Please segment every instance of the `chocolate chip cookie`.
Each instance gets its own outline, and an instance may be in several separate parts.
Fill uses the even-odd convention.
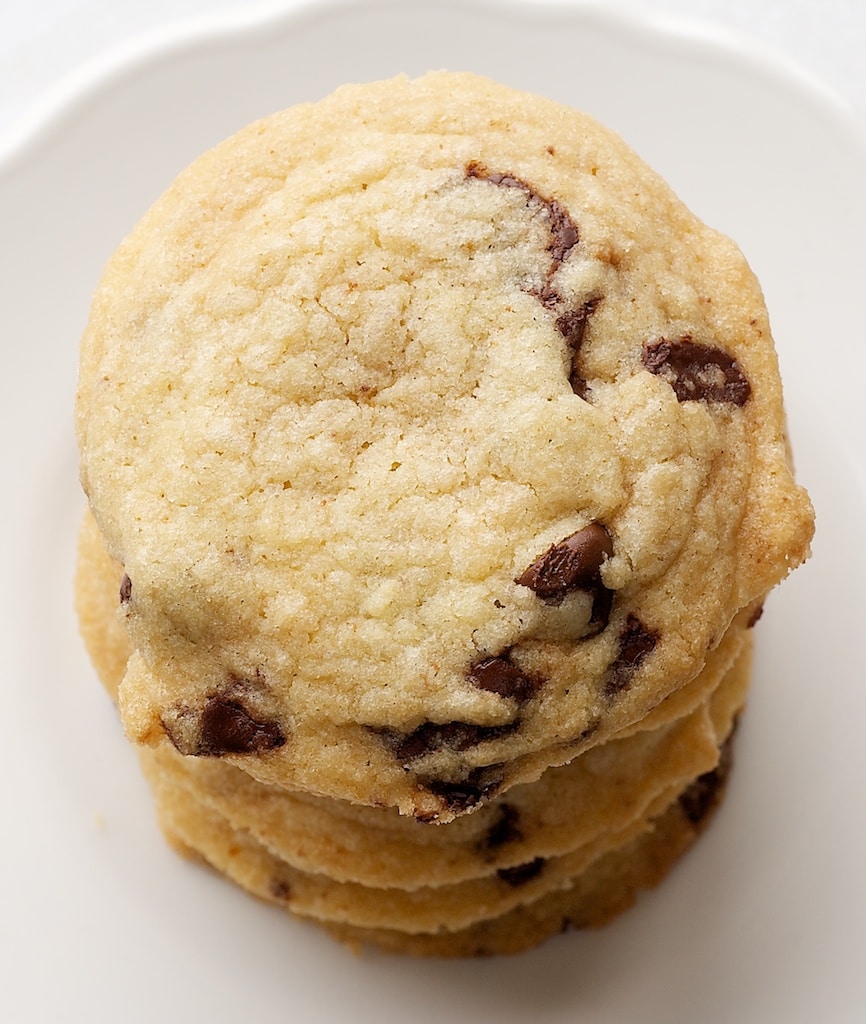
[[[197,160],[153,207],[112,258],[98,291],[82,346],[78,417],[84,487],[112,554],[126,569],[123,607],[140,664],[120,688],[120,707],[135,742],[172,745],[185,755],[226,758],[265,783],[397,806],[404,813],[447,820],[628,726],[695,676],[739,610],[757,600],[807,555],[812,510],[789,470],[776,359],[760,290],[736,246],[700,223],[618,138],[582,114],[472,76],[443,73],[341,89],[316,105],[298,107],[260,121]]]
[[[410,948],[430,952],[503,950],[574,921],[598,921],[669,864],[693,838],[732,712],[719,710],[724,693],[742,694],[753,628],[767,593],[809,555],[813,508],[792,475],[776,354],[761,290],[737,245],[699,221],[620,138],[582,113],[473,75],[440,72],[350,87],[260,120],[198,158],[148,211],[107,264],[82,341],[76,422],[88,508],[79,555],[78,604],[85,640],[154,788],[166,832],[258,894],[388,948],[391,935],[428,934]]]
[[[506,795],[443,827],[432,827],[387,807],[371,807],[265,785],[221,758],[184,756],[167,744],[146,753],[149,775],[162,777],[175,790],[186,789],[187,797],[256,839],[292,868],[368,886],[396,887],[408,890],[456,883],[561,855],[645,817],[653,801],[714,765],[719,737],[726,735],[734,712],[745,700],[752,630],[730,629],[695,682],[664,702],[634,728],[563,765],[546,771],[537,782],[515,786]],[[91,516],[87,516],[82,527],[78,576],[79,604],[102,611],[103,618],[82,617],[82,630],[96,668],[110,694],[115,693],[132,650],[111,612],[123,579],[122,568],[109,560]]]

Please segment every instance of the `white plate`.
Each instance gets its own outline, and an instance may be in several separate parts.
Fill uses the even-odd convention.
[[[861,302],[866,232],[866,145],[854,123],[820,88],[744,46],[698,32],[606,14],[586,7],[393,2],[295,10],[251,23],[212,25],[111,58],[84,74],[33,130],[8,145],[0,167],[0,312],[4,329],[2,564],[2,794],[6,815],[0,854],[0,1016],[6,1021],[177,1021],[534,1022],[685,1024],[862,1021],[866,1002],[866,831],[864,817],[866,688],[862,670],[866,512],[866,353]],[[444,66],[477,70],[583,107],[622,132],[702,216],[738,239],[763,280],[775,325],[800,475],[814,495],[820,521],[813,559],[770,602],[762,624],[755,687],[729,798],[713,828],[662,887],[604,932],[564,935],[517,959],[450,963],[353,956],[318,932],[263,906],[168,851],[157,833],[147,793],[78,641],[71,603],[74,534],[81,507],[71,423],[77,340],[101,265],[121,236],[175,173],[204,148],[259,114],[355,80]]]

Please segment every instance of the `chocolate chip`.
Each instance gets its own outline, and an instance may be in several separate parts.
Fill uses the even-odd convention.
[[[591,304],[588,303],[578,309],[567,310],[556,319],[556,328],[566,340],[572,349],[579,350],[582,343],[589,315],[592,311]]]
[[[579,368],[579,357],[588,321],[600,301],[596,299],[585,303],[579,309],[568,309],[559,316],[556,321],[557,330],[565,339],[569,349],[571,362],[569,374],[569,382],[575,394],[584,399],[588,398],[588,385]]]
[[[523,702],[531,698],[543,684],[543,680],[525,672],[511,661],[507,652],[501,655],[488,657],[470,666],[469,677],[470,682],[480,689],[497,694],[503,697]]]
[[[593,593],[593,602],[589,622],[590,631],[587,636],[595,635],[605,629],[608,623],[613,604],[614,592],[601,585]]]
[[[615,695],[628,687],[633,676],[647,656],[652,652],[659,640],[659,633],[647,628],[634,614],[629,613],[619,639],[619,651],[609,670],[604,689],[605,695],[609,697]]]
[[[557,266],[565,260],[571,251],[579,243],[579,234],[578,229],[564,206],[555,199],[551,200],[545,200],[538,196],[539,201],[545,205],[548,213],[551,242],[548,249],[554,262]]]
[[[579,231],[566,208],[557,199],[548,199],[539,194],[529,183],[510,173],[489,171],[477,162],[472,162],[466,168],[467,177],[484,180],[501,187],[515,188],[523,190],[527,197],[528,204],[541,209],[546,213],[550,240],[547,250],[550,254],[553,262],[553,267],[548,276],[552,276],[579,241]]]
[[[540,874],[545,864],[545,858],[538,857],[524,864],[497,870],[498,877],[512,887],[517,887],[525,884]]]
[[[600,570],[605,561],[613,554],[613,545],[607,530],[598,523],[592,523],[552,546],[521,574],[514,582],[530,589],[548,604],[560,604],[567,594],[581,589],[599,597],[597,610],[595,599],[593,605],[593,621],[605,620],[611,605],[611,595],[601,581]]]
[[[510,843],[521,840],[523,836],[518,824],[520,816],[516,808],[509,804],[505,803],[499,807],[497,820],[489,827],[480,844],[483,851],[488,852],[494,851]]]
[[[685,815],[693,825],[698,825],[705,820],[718,804],[732,766],[732,736],[720,747],[720,757],[717,766],[710,771],[701,775],[689,785],[679,798],[679,805]]]
[[[219,696],[210,696],[199,716],[200,737],[196,752],[197,756],[221,756],[225,754],[237,754],[260,753],[281,747],[286,741],[278,722],[270,721],[260,721],[253,717],[240,701]]]
[[[281,902],[289,902],[291,898],[291,888],[288,882],[283,879],[278,878],[274,878],[270,880],[269,891],[272,898]]]
[[[431,754],[444,749],[457,752],[464,751],[485,741],[499,738],[513,731],[517,726],[517,721],[501,726],[484,726],[472,723],[455,721],[447,723],[425,722],[411,733],[383,732],[393,747],[397,758],[405,768],[417,761]]]
[[[578,355],[587,323],[599,300],[594,298],[576,309],[567,308],[567,302],[553,284],[554,275],[580,241],[579,230],[566,207],[557,199],[548,199],[537,192],[533,186],[512,173],[491,171],[474,161],[464,169],[467,177],[486,181],[500,187],[521,189],[526,194],[528,206],[543,210],[546,215],[550,239],[547,248],[551,261],[543,285],[532,290],[532,294],[546,309],[559,311],[556,322],[557,329],[567,341],[571,354],[569,381],[574,393],[587,400],[589,388],[579,369]]]
[[[748,401],[751,391],[750,385],[737,362],[730,354],[716,347],[695,343],[688,335],[674,342],[663,339],[644,345],[642,360],[645,367],[652,373],[660,376],[669,382],[680,402],[703,400],[708,402],[725,403],[742,406]]]
[[[121,604],[127,604],[131,600],[132,590],[132,583],[130,577],[124,572],[119,589],[119,599]]]
[[[491,172],[486,170],[483,166],[476,162],[471,162],[466,169],[467,176],[489,181],[493,184],[504,187],[511,187],[523,189],[531,194],[532,190],[527,183],[513,175],[500,172]]]
[[[492,796],[504,781],[501,765],[491,765],[472,769],[464,779],[456,781],[427,778],[419,779],[419,783],[432,793],[440,798],[447,809],[453,813],[458,814],[466,812]]]

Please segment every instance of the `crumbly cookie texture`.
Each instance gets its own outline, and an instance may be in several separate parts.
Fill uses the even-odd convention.
[[[119,692],[120,709],[132,740],[234,764],[262,783],[398,809],[421,819],[447,821],[632,726],[698,675],[736,617],[745,615],[808,554],[812,509],[789,469],[778,368],[760,289],[732,242],[701,224],[620,139],[583,114],[471,75],[437,74],[341,89],[323,101],[267,117],[206,154],[185,171],[121,245],[99,286],[82,344],[77,416],[83,484],[111,555],[125,569],[119,597],[134,652]]]

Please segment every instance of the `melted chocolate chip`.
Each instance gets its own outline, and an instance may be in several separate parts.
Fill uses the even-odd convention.
[[[129,576],[124,572],[119,589],[119,599],[121,604],[126,604],[130,602],[132,594],[132,582]]]
[[[548,248],[555,265],[560,265],[579,242],[579,232],[565,207],[556,200],[545,200],[538,197],[547,209],[549,220],[549,228],[551,235],[551,242]]]
[[[701,775],[689,785],[679,798],[680,808],[691,823],[696,826],[702,823],[717,806],[732,766],[732,736],[720,748],[720,758],[716,767],[710,771]]]
[[[481,841],[481,847],[486,852],[494,851],[510,843],[521,840],[523,836],[518,824],[520,815],[516,808],[506,803],[500,806],[497,819],[490,827]]]
[[[473,162],[468,165],[466,170],[467,176],[488,181],[499,186],[523,189],[531,195],[533,191],[527,183],[513,175],[500,172],[491,172],[486,170],[478,162]]]
[[[750,397],[751,387],[736,360],[722,349],[693,342],[689,335],[675,341],[661,340],[644,345],[642,358],[644,366],[652,373],[660,376],[669,382],[679,402],[699,400],[743,406]]]
[[[419,779],[420,783],[429,791],[440,798],[447,809],[453,813],[458,814],[466,812],[492,796],[501,785],[504,780],[500,764],[474,768],[463,780],[451,781],[436,779]]]
[[[385,733],[394,749],[397,758],[403,766],[407,767],[428,755],[444,749],[457,752],[464,751],[485,741],[499,738],[514,730],[518,726],[516,722],[501,726],[484,726],[471,723],[455,721],[447,723],[425,722],[409,734]]]
[[[561,314],[556,321],[557,330],[565,339],[568,346],[571,360],[571,365],[569,373],[569,382],[575,394],[586,400],[589,392],[588,385],[579,368],[579,357],[588,321],[598,304],[598,299],[586,303],[578,309],[570,309]]]
[[[612,541],[606,529],[598,523],[592,523],[552,546],[519,576],[514,582],[530,589],[548,604],[559,605],[568,593],[580,590],[593,594],[591,623],[604,629],[612,604],[612,593],[601,581],[600,571],[603,564],[613,553]]]
[[[556,325],[557,329],[566,340],[571,348],[575,351],[579,350],[585,333],[587,321],[597,303],[587,303],[578,309],[568,310],[557,318]]]
[[[291,898],[291,888],[289,884],[286,880],[279,878],[272,878],[269,887],[270,895],[276,900],[283,902],[289,902]]]
[[[630,612],[619,638],[619,652],[610,668],[605,685],[605,694],[610,697],[620,692],[628,687],[633,676],[647,656],[652,652],[659,640],[659,634],[645,626],[635,615]]]
[[[521,189],[527,197],[527,205],[545,211],[550,239],[547,248],[551,261],[543,284],[530,292],[547,309],[558,312],[556,327],[567,343],[571,354],[569,381],[574,393],[586,401],[589,391],[587,383],[580,373],[578,357],[587,322],[599,300],[592,299],[576,309],[568,307],[568,302],[552,283],[556,272],[580,241],[579,230],[566,207],[558,200],[545,198],[530,184],[513,174],[488,170],[477,162],[468,164],[465,171],[467,177],[486,181],[500,187]]]
[[[590,631],[587,636],[595,635],[605,629],[608,623],[613,604],[614,592],[601,585],[593,593],[593,603],[589,621]]]
[[[579,232],[566,208],[557,199],[548,199],[539,194],[530,184],[514,175],[507,173],[490,171],[474,161],[465,168],[467,177],[484,180],[501,187],[515,188],[523,190],[530,205],[543,209],[547,217],[550,240],[547,250],[550,254],[554,265],[550,277],[579,242]]]
[[[543,684],[543,680],[524,672],[509,659],[508,651],[501,655],[486,658],[472,665],[469,672],[469,681],[480,689],[498,694],[503,697],[523,702],[531,698]]]
[[[517,887],[525,884],[540,874],[545,864],[545,859],[540,856],[531,861],[523,864],[497,870],[498,877],[512,887]]]
[[[279,724],[273,721],[260,721],[254,718],[240,701],[216,695],[209,697],[199,717],[200,737],[196,754],[200,756],[219,756],[230,754],[262,753],[282,746],[286,741]]]

